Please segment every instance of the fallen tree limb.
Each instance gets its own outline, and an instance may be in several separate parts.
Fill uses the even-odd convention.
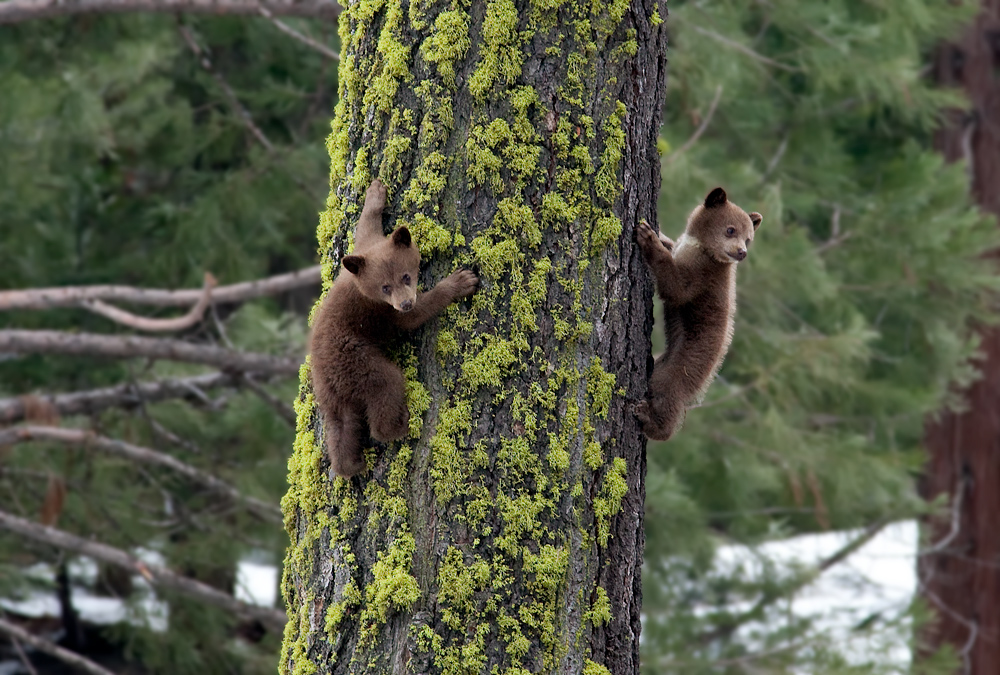
[[[123,310],[97,299],[83,301],[80,306],[122,325],[146,332],[174,332],[186,329],[200,322],[206,310],[211,305],[211,294],[217,283],[216,278],[206,271],[202,292],[196,304],[183,316],[171,318],[152,318],[139,316]]]
[[[203,364],[230,371],[247,371],[283,375],[295,375],[298,371],[300,360],[257,353],[240,352],[209,345],[202,345],[171,339],[66,332],[45,330],[14,330],[0,330],[0,353],[7,352],[26,354],[59,354],[116,358],[150,358]]]
[[[60,394],[23,396],[0,399],[0,424],[13,424],[30,418],[29,409],[33,403],[62,417],[73,415],[89,415],[114,407],[128,408],[169,399],[195,396],[197,392],[226,387],[233,388],[241,386],[244,381],[240,373],[232,372],[218,372],[189,377],[138,383],[128,383],[112,387]],[[258,379],[266,379],[268,375],[248,374]]]
[[[176,591],[226,610],[239,617],[259,621],[269,629],[280,634],[286,622],[285,612],[271,608],[257,607],[240,601],[230,595],[201,582],[178,574],[164,567],[145,563],[128,552],[24,519],[4,511],[0,511],[0,527],[39,542],[82,554],[142,576],[156,587]]]
[[[61,307],[81,307],[87,301],[98,300],[157,306],[191,306],[198,302],[205,289],[168,290],[162,289],[148,289],[119,285],[89,285],[0,291],[0,311],[23,309],[40,310]],[[319,284],[321,280],[321,267],[317,265],[293,272],[256,280],[215,287],[211,293],[212,303],[232,303],[267,295],[273,295],[304,286]],[[0,14],[3,7],[19,0],[3,0],[0,4]]]
[[[83,14],[137,12],[152,12],[171,13],[184,12],[223,15],[258,15],[262,6],[276,16],[294,16],[332,20],[339,15],[341,8],[337,0],[269,0],[263,3],[246,0],[6,0],[0,3],[0,24],[12,24],[33,20]]]
[[[41,440],[92,448],[133,461],[167,468],[212,491],[227,497],[235,502],[242,503],[255,513],[273,522],[282,522],[282,514],[277,505],[267,503],[255,498],[245,496],[227,482],[167,454],[107,437],[100,436],[88,430],[32,425],[0,429],[0,446],[35,440]]]
[[[74,652],[59,646],[48,640],[33,634],[17,625],[0,617],[0,632],[10,636],[15,642],[19,641],[29,645],[73,667],[93,675],[116,675],[112,672],[94,662]]]

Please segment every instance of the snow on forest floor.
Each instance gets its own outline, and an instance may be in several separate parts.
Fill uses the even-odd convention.
[[[910,659],[908,642],[902,630],[881,639],[851,629],[877,616],[884,621],[904,615],[917,588],[915,560],[918,545],[918,527],[915,521],[904,521],[886,527],[846,559],[834,565],[797,593],[783,608],[796,616],[812,618],[817,629],[824,631],[842,645],[845,657],[854,662],[868,661],[904,668]],[[88,558],[77,558],[70,564],[70,576],[74,581],[72,596],[74,606],[84,621],[100,625],[126,621],[160,631],[168,629],[168,605],[158,599],[146,580],[138,576],[132,578],[137,592],[131,602],[100,596],[89,590],[96,583],[97,565]],[[717,551],[716,566],[720,576],[739,569],[751,578],[768,561],[779,568],[797,564],[806,570],[833,555],[859,536],[859,530],[799,536],[750,548],[741,546],[723,546]],[[235,597],[249,603],[270,607],[276,604],[280,568],[263,562],[259,554],[238,563]],[[29,574],[40,582],[38,587],[17,598],[0,598],[0,608],[27,617],[59,617],[60,609],[53,591],[54,571],[50,565],[38,564],[29,569]],[[164,564],[161,554],[144,548],[135,553],[148,564]]]

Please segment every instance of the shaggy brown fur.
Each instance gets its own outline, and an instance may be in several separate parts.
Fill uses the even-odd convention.
[[[684,234],[675,242],[655,232],[644,220],[637,230],[637,241],[655,280],[657,291],[664,303],[667,343],[666,352],[656,359],[648,387],[647,398],[636,406],[635,413],[648,437],[655,440],[668,440],[683,421],[687,406],[698,401],[713,379],[728,349],[732,338],[736,296],[736,263],[744,259],[762,218],[758,213],[747,213],[729,201],[723,189],[717,188],[709,193],[703,205],[698,206],[689,217]]]
[[[343,266],[316,317],[311,339],[311,364],[313,387],[317,405],[324,417],[326,445],[333,470],[339,475],[350,477],[366,469],[363,450],[368,434],[377,441],[387,442],[403,438],[408,430],[409,417],[403,373],[385,354],[385,348],[404,331],[412,331],[436,315],[453,301],[474,294],[479,280],[470,270],[458,270],[425,294],[416,292],[420,255],[406,227],[399,227],[387,238],[382,231],[382,214],[387,192],[380,181],[374,180],[367,192],[364,207],[356,232],[354,254],[343,257]]]

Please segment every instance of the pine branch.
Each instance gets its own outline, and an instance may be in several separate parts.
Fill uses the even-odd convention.
[[[199,345],[178,340],[129,336],[120,336],[40,330],[15,330],[0,330],[0,353],[7,352],[23,354],[60,354],[114,358],[150,358],[204,364],[226,371],[251,371],[280,375],[295,375],[298,371],[300,360],[250,352],[239,352],[209,345]]]
[[[693,30],[703,35],[711,38],[740,52],[762,63],[789,72],[801,72],[801,68],[794,67],[777,61],[761,54],[740,43],[730,39],[720,34],[692,23],[686,24]]]
[[[34,421],[32,409],[45,411],[44,418],[78,415],[89,415],[114,407],[131,408],[146,403],[178,398],[186,398],[198,392],[220,388],[237,388],[245,381],[238,373],[220,372],[190,377],[138,383],[128,383],[112,387],[59,394],[23,396],[0,399],[0,424],[14,424],[25,420]],[[267,375],[252,373],[254,379],[266,379]]]
[[[282,514],[277,506],[242,494],[234,487],[210,474],[164,453],[107,437],[100,436],[88,430],[32,425],[0,430],[0,447],[28,441],[48,441],[92,448],[133,461],[167,468],[212,491],[244,504],[253,512],[273,522],[282,522]]]
[[[7,0],[0,3],[0,24],[12,24],[32,20],[82,14],[134,12],[154,12],[171,13],[184,12],[223,15],[258,15],[262,7],[277,16],[296,16],[331,20],[336,19],[342,9],[336,0],[269,0],[265,4],[248,0]]]
[[[0,291],[0,311],[21,309],[40,310],[61,307],[81,307],[88,301],[99,300],[157,306],[188,306],[196,304],[204,293],[204,288],[180,290],[148,289],[118,285],[93,285]],[[256,280],[212,288],[211,296],[213,304],[239,302],[262,296],[278,294],[293,289],[321,283],[321,266],[317,265],[292,272]],[[0,8],[9,3],[16,0],[0,1]]]
[[[142,331],[149,332],[174,332],[186,329],[201,321],[206,309],[210,306],[212,289],[217,285],[217,281],[210,273],[206,272],[202,293],[197,302],[187,313],[179,317],[158,319],[139,316],[123,310],[99,300],[83,301],[82,306],[91,311],[122,325]]]
[[[35,635],[15,624],[0,617],[0,632],[9,635],[20,653],[18,642],[23,642],[73,667],[93,675],[116,675],[112,672],[94,662],[74,652],[59,646],[50,641]]]
[[[176,591],[226,610],[241,618],[259,621],[269,629],[281,633],[286,622],[285,612],[279,610],[254,606],[238,600],[230,595],[201,582],[178,574],[164,567],[146,563],[125,551],[21,518],[5,511],[0,511],[0,527],[38,542],[82,554],[142,576],[156,587]]]

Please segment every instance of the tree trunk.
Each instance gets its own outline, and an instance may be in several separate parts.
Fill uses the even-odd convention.
[[[666,4],[652,0],[517,2],[399,4],[398,0],[359,0],[341,15],[340,96],[330,138],[331,194],[318,231],[327,281],[348,249],[370,179],[378,176],[390,190],[383,227],[409,226],[423,254],[422,284],[426,289],[460,265],[477,270],[482,284],[476,295],[432,321],[394,354],[408,376],[412,438],[369,452],[371,471],[351,480],[331,479],[305,368],[297,437],[284,506],[291,541],[283,585],[290,616],[280,666],[282,673],[486,673],[490,672],[637,673],[646,445],[630,409],[644,395],[650,359],[651,283],[633,238],[640,218],[654,223],[660,178],[656,139],[665,87]]]
[[[936,620],[924,632],[924,642],[933,649],[950,643],[963,659],[965,673],[995,673],[1000,657],[1000,553],[1000,529],[996,528],[1000,507],[1000,419],[996,406],[1000,398],[1000,331],[994,328],[982,330],[982,377],[966,393],[968,409],[960,414],[946,413],[928,423],[926,437],[931,458],[921,486],[926,499],[948,495],[949,513],[930,520],[930,551],[920,558],[919,572],[925,599],[937,612]],[[938,134],[937,145],[949,160],[965,159],[970,173],[973,195],[985,211],[1000,215],[1000,80],[995,76],[1000,65],[1000,0],[983,0],[981,13],[957,43],[941,47],[935,65],[939,83],[963,87],[972,102],[972,110],[955,114]]]

